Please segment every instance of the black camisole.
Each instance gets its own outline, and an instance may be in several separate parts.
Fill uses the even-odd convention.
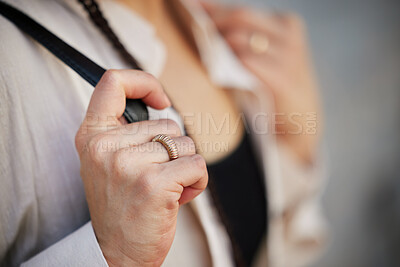
[[[267,231],[267,207],[264,182],[262,172],[255,159],[255,155],[251,145],[249,135],[246,133],[237,149],[226,158],[219,162],[208,166],[209,178],[209,187],[215,201],[216,206],[227,229],[229,235],[232,241],[233,249],[237,265],[247,266],[251,265],[261,242]]]

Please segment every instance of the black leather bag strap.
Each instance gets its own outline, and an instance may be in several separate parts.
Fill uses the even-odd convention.
[[[3,2],[0,2],[0,14],[2,15],[24,32],[30,36],[46,48],[52,53],[76,72],[84,79],[93,86],[96,86],[103,74],[105,73],[105,69],[100,66],[72,47],[31,18],[17,9]],[[125,117],[129,123],[146,120],[148,120],[148,111],[146,106],[140,99],[127,99],[124,114]]]

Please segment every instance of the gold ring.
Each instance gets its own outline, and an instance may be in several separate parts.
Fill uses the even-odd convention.
[[[250,37],[249,41],[249,45],[252,52],[256,54],[262,54],[266,53],[269,49],[270,43],[268,37],[264,34],[258,32],[254,32]]]
[[[170,136],[162,134],[159,134],[153,138],[152,141],[153,142],[158,142],[162,144],[166,149],[168,153],[170,160],[173,160],[178,158],[179,156],[178,150],[176,144],[172,138]]]

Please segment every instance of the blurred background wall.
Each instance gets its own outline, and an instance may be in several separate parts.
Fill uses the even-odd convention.
[[[328,147],[330,179],[322,199],[325,211],[331,226],[331,242],[325,253],[314,266],[337,267],[400,266],[400,1],[395,0],[225,0],[225,2],[247,4],[264,8],[295,11],[303,16],[308,26],[310,43],[321,87],[325,114],[325,142]]]

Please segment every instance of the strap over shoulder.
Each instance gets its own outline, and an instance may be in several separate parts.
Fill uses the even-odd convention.
[[[67,65],[93,86],[96,86],[105,72],[105,69],[101,67],[97,64],[75,49],[27,15],[19,10],[1,1],[0,2],[0,14],[6,18],[20,29],[46,48],[53,54]],[[149,118],[146,105],[139,99],[126,99],[126,107],[124,112],[124,116],[129,123],[146,120]],[[141,70],[137,65],[137,69]]]

